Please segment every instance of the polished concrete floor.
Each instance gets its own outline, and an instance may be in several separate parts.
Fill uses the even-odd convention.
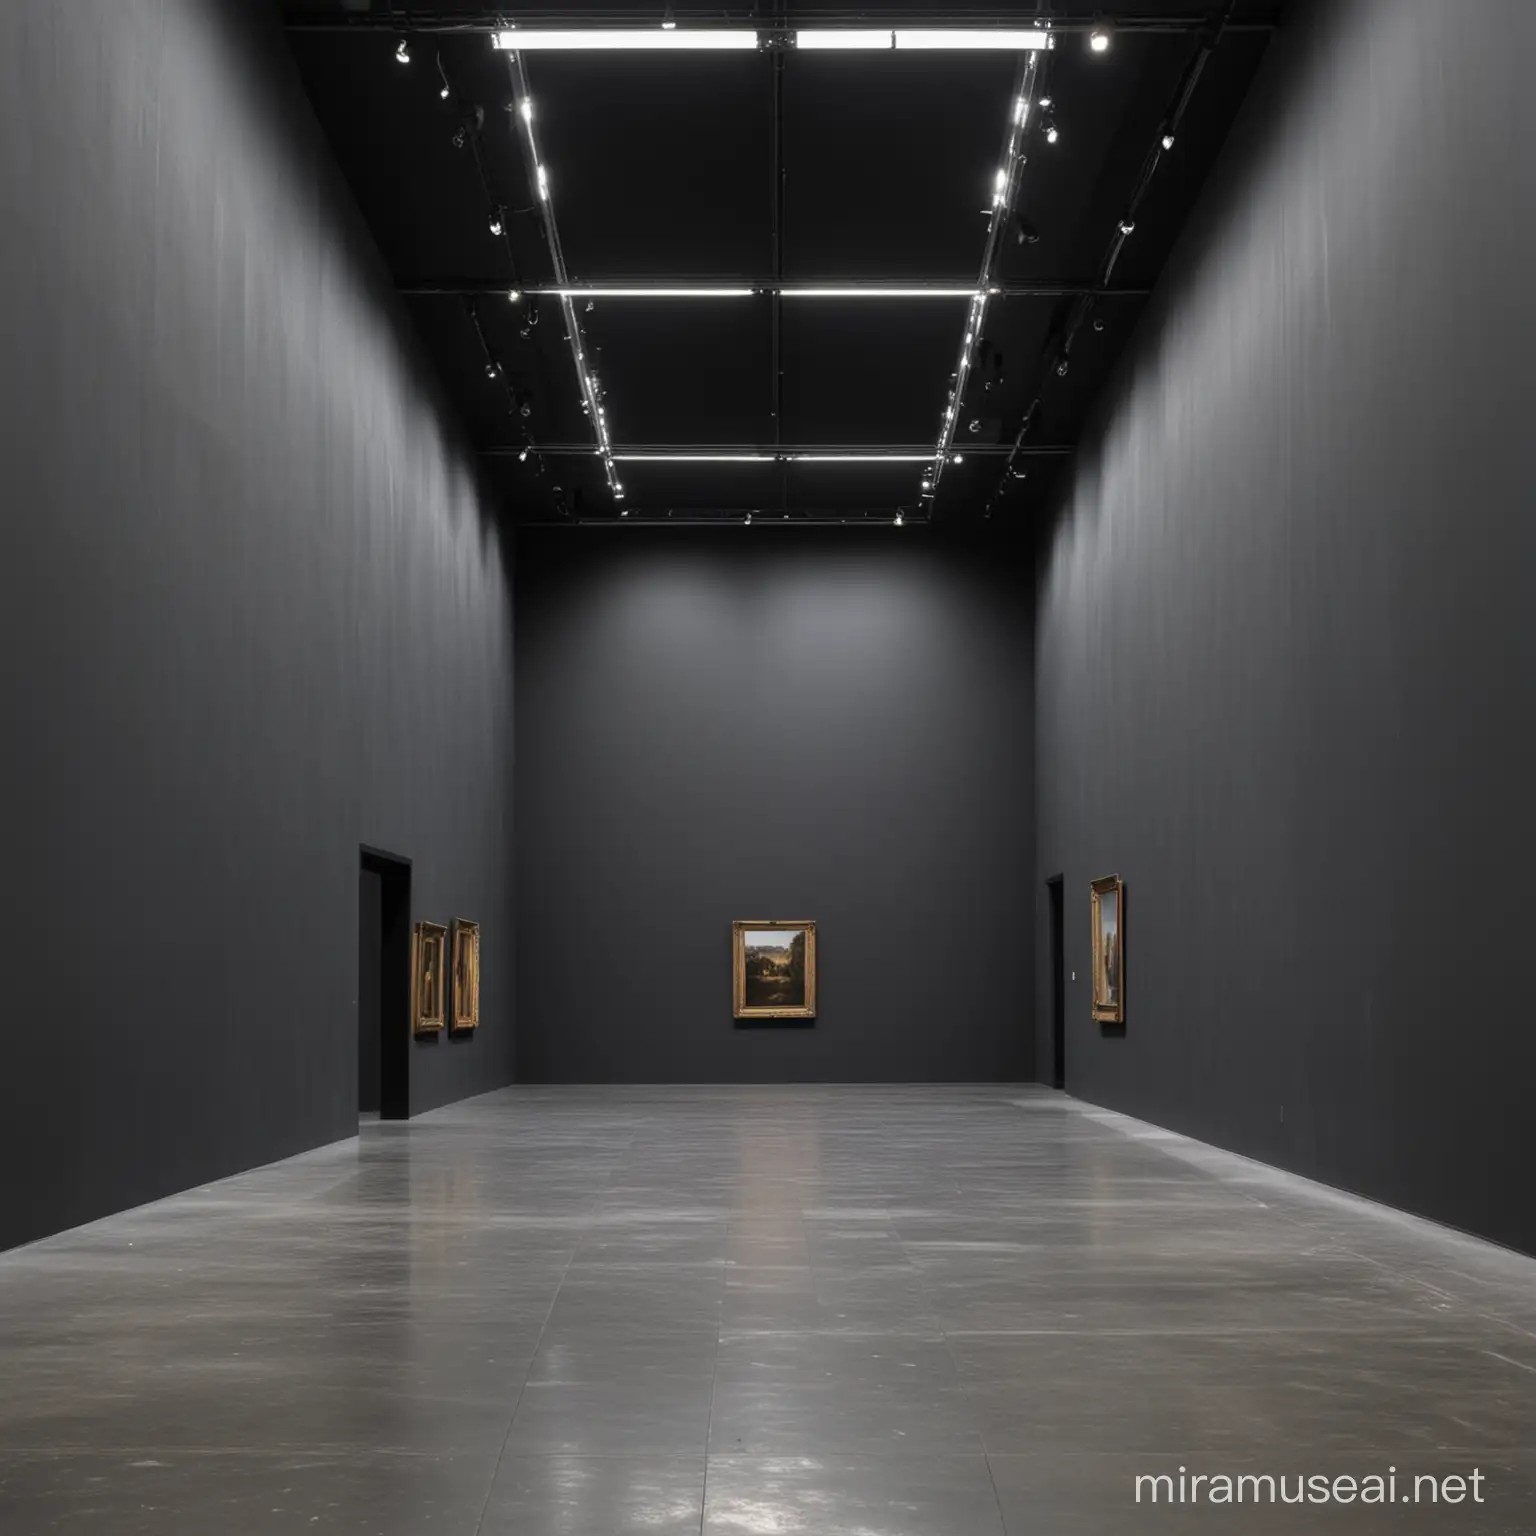
[[[326,1532],[461,1536],[1095,1536],[1142,1532],[1536,1532],[1536,1264],[1035,1089],[523,1089],[488,1097],[183,1196],[0,1258],[0,1533],[69,1532],[110,1536]],[[1484,1475],[1482,1505],[1138,1507],[1134,1477],[1179,1469],[1194,1473]]]

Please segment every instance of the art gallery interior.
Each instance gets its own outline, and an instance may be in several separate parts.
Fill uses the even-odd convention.
[[[1536,1528],[1536,1146],[1522,872],[1536,852],[1533,188],[1535,8],[1528,0],[1065,0],[506,5],[447,0],[8,0],[0,9],[0,439],[8,937],[15,961],[0,1069],[0,1532],[607,1536],[1085,1536],[1162,1531],[1527,1533]]]

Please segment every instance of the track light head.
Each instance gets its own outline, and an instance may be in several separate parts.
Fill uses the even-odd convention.
[[[1054,145],[1058,143],[1060,136],[1059,128],[1053,120],[1047,120],[1044,126],[1044,133],[1047,143]]]
[[[492,211],[489,221],[489,230],[492,236],[500,238],[504,231],[505,226],[503,209],[498,208]]]
[[[524,463],[528,460],[529,454],[529,450],[525,448],[518,453],[518,460],[520,463]]]
[[[394,56],[397,63],[408,66],[412,61],[408,38],[402,37],[398,39]]]
[[[498,365],[493,358],[486,363],[486,374],[489,379],[494,380],[499,376],[500,370]]]
[[[1109,51],[1112,41],[1112,28],[1106,23],[1101,23],[1093,28],[1089,35],[1088,44],[1090,51],[1097,55],[1103,55]]]
[[[1163,136],[1161,142],[1162,148],[1165,152],[1173,150],[1176,141],[1174,134],[1168,133]]]
[[[1120,235],[1127,237],[1133,233],[1135,228],[1134,221],[1127,218],[1121,220],[1118,226]]]

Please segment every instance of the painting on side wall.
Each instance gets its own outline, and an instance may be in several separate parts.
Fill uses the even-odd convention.
[[[453,1030],[466,1032],[475,1030],[479,1023],[480,955],[480,927],[478,923],[457,918],[454,923],[452,981],[453,1001]]]
[[[1092,929],[1092,1017],[1099,1022],[1124,1023],[1124,885],[1117,875],[1091,881]]]
[[[816,925],[814,921],[740,921],[733,923],[733,976],[734,1012],[736,1020],[813,1020],[816,1013]]]
[[[415,924],[413,932],[411,975],[411,1012],[413,1033],[419,1035],[441,1032],[445,1023],[447,929],[439,924],[423,921]]]

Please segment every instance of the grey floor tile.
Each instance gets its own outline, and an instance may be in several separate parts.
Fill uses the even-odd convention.
[[[500,1465],[485,1513],[481,1536],[699,1536],[706,1473],[703,1454],[689,1458],[639,1457],[507,1456]]]
[[[706,1536],[876,1536],[1003,1536],[1001,1517],[985,1458],[978,1456],[849,1457],[823,1454],[797,1457],[712,1456],[709,1463],[703,1529]]]

